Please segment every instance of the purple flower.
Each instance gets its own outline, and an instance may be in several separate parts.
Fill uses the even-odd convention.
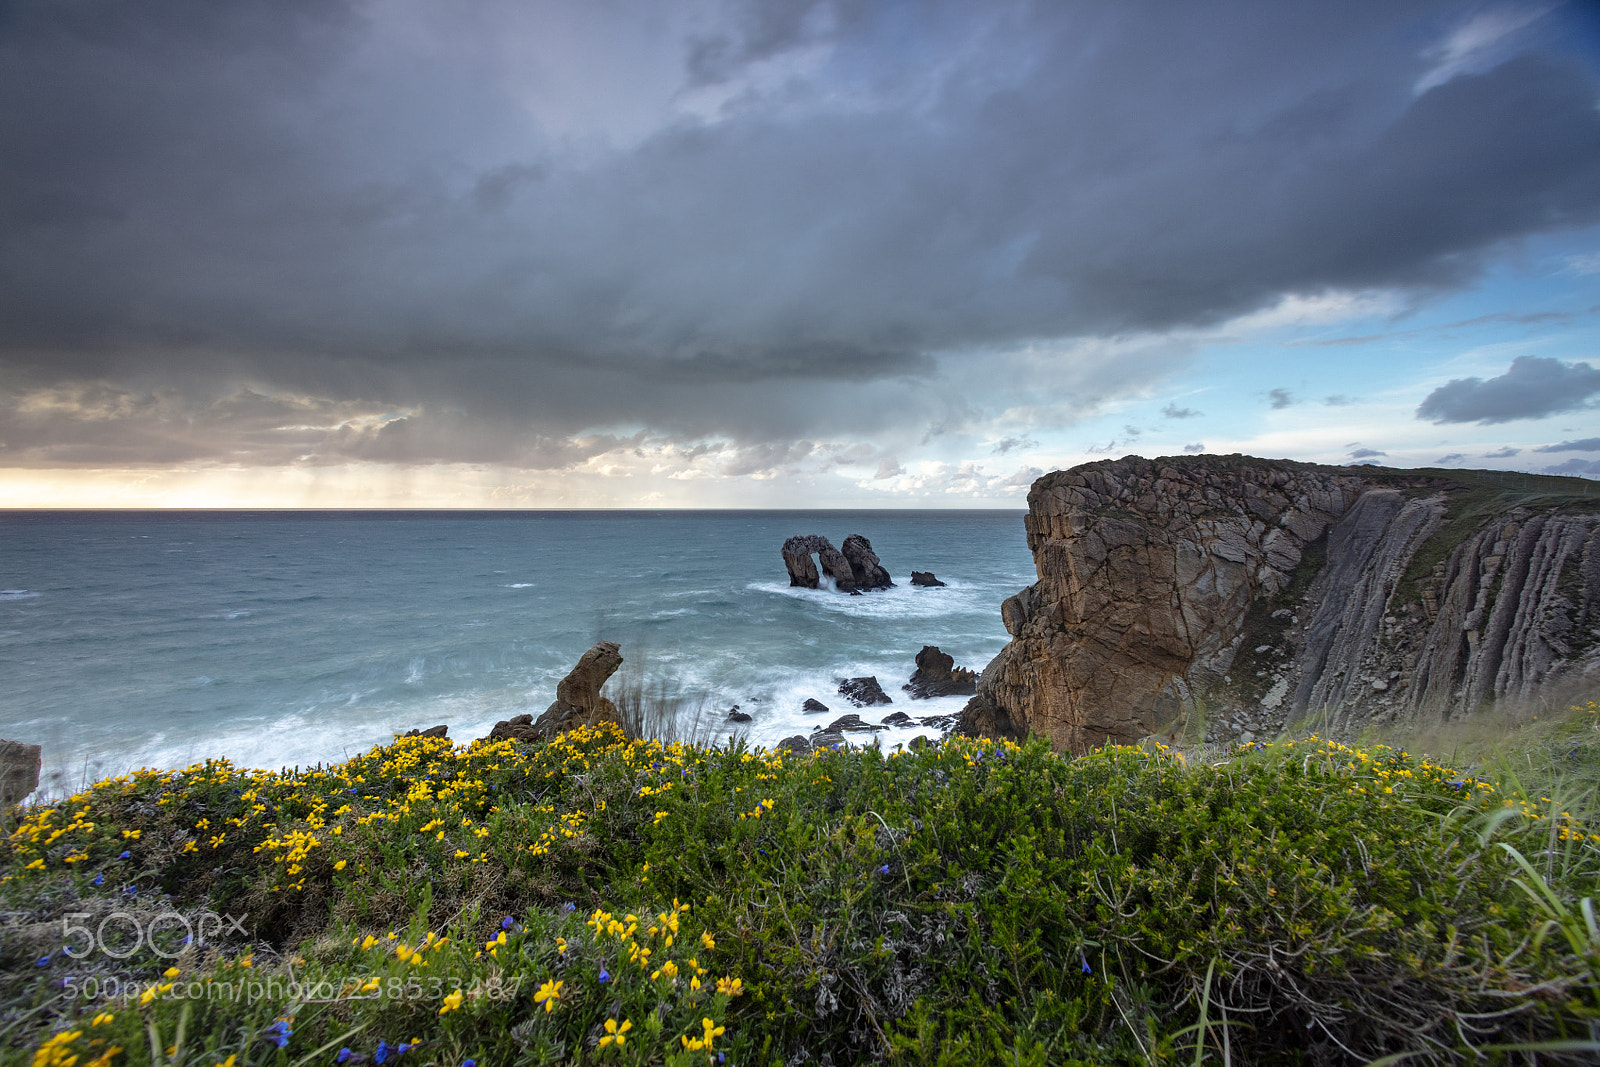
[[[878,872],[885,875],[889,874],[890,870],[890,866],[886,864],[878,867]]]
[[[1092,970],[1083,952],[1080,949],[1080,956],[1082,971],[1083,974],[1091,974]]]
[[[511,930],[514,925],[514,919],[510,916],[505,917],[500,925],[501,929],[507,931]]]
[[[136,885],[129,885],[124,888],[124,892],[129,895],[136,895],[138,890]]]
[[[374,1056],[374,1063],[382,1065],[387,1059],[391,1048],[381,1038]]]
[[[36,967],[44,967],[49,965],[51,961],[51,955],[46,955],[36,960]]]
[[[570,914],[575,911],[575,904],[571,902],[567,902],[562,905],[561,910],[562,914]]]
[[[280,1049],[285,1048],[293,1032],[287,1020],[279,1019],[264,1031],[264,1035]]]
[[[607,970],[602,965],[598,977],[598,981],[603,984],[610,980],[611,976]]]
[[[351,1049],[344,1047],[337,1052],[335,1060],[336,1064],[342,1064],[349,1060],[353,1054]]]
[[[97,887],[103,885],[104,881],[103,873],[98,873],[91,884]]]
[[[403,1054],[411,1049],[413,1045],[403,1042],[398,1045],[396,1049],[396,1054],[398,1055]]]
[[[124,850],[117,858],[120,860],[124,860],[129,859],[131,855],[130,851]]]
[[[476,1063],[475,1059],[470,1059],[470,1058],[463,1061],[461,1067],[476,1067]]]

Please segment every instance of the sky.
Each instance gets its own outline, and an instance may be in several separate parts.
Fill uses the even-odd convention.
[[[1600,477],[1600,5],[1578,2],[1321,2],[722,0],[0,0],[0,507],[1020,507],[1039,474],[1100,458],[1235,452],[1316,462],[1509,469]]]

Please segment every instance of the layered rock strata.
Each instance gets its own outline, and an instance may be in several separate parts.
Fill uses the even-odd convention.
[[[1490,480],[1484,472],[1397,471],[1210,456],[1106,461],[1043,476],[1032,487],[1025,526],[1040,580],[1002,604],[1002,620],[1014,639],[984,671],[962,721],[966,732],[1013,736],[1042,733],[1057,749],[1079,751],[1107,741],[1130,742],[1157,732],[1197,731],[1201,711],[1210,737],[1254,739],[1306,718],[1339,732],[1427,707],[1448,715],[1499,697],[1529,698],[1552,680],[1600,672],[1600,503],[1578,479]]]

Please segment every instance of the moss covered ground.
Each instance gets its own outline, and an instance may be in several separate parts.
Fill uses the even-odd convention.
[[[849,748],[804,755],[630,741],[608,726],[529,746],[404,738],[340,765],[281,772],[244,771],[221,761],[106,780],[60,802],[15,812],[0,859],[0,1057],[40,1065],[304,1065],[939,1063],[949,1064],[1358,1063],[1406,1053],[1405,1062],[1594,1062],[1600,1017],[1600,933],[1593,908],[1600,857],[1593,793],[1527,788],[1486,768],[1471,776],[1401,749],[1302,738],[1194,762],[1156,744],[1059,757],[1043,745],[957,739],[913,751]],[[1561,739],[1583,767],[1600,761],[1600,703],[1564,712]]]

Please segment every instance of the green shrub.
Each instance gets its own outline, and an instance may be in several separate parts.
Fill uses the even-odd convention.
[[[1218,765],[1193,766],[1164,746],[1108,748],[1078,759],[1054,756],[1045,745],[955,739],[920,751],[824,750],[810,756],[634,741],[605,726],[530,746],[404,738],[338,766],[295,772],[240,771],[221,761],[106,781],[58,804],[28,811],[0,858],[0,893],[14,918],[4,944],[0,1023],[13,1054],[40,1062],[276,1065],[391,1060],[403,1064],[930,1062],[941,1063],[1355,1062],[1401,1052],[1420,1062],[1466,1061],[1474,1047],[1593,1041],[1600,1014],[1600,936],[1590,937],[1600,835],[1572,812],[1393,749],[1358,750],[1317,739],[1247,747]],[[133,933],[163,927],[123,960]]]

